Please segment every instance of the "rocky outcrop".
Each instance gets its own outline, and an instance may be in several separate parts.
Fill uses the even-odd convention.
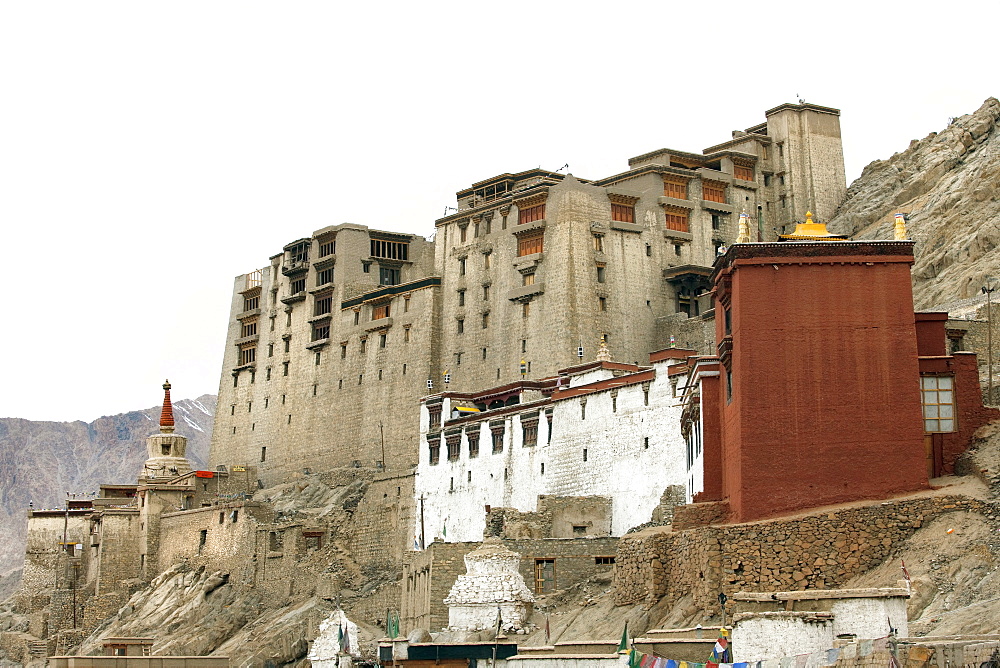
[[[986,275],[1000,276],[1000,135],[997,129],[1000,101],[991,97],[974,113],[956,118],[944,129],[912,142],[907,149],[887,159],[872,162],[849,188],[845,199],[830,222],[831,231],[865,239],[893,239],[893,214],[907,213],[910,238],[916,241],[916,262],[913,272],[915,305],[919,308],[933,307],[945,301],[970,297],[979,290]]]
[[[0,534],[6,538],[0,544],[0,575],[10,573],[21,567],[24,557],[26,522],[26,512],[29,502],[36,508],[63,507],[65,491],[86,495],[97,490],[100,484],[129,483],[135,481],[146,457],[146,437],[157,431],[161,407],[156,407],[100,418],[92,422],[48,422],[0,417],[0,529]],[[207,457],[216,403],[215,395],[204,395],[194,400],[174,401],[177,433],[188,438],[188,456],[196,466],[203,467]],[[2,589],[9,594],[12,588],[8,582]]]

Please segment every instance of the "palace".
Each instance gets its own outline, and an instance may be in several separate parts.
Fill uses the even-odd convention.
[[[697,154],[663,148],[630,159],[625,172],[594,180],[538,169],[498,175],[457,192],[457,212],[436,221],[433,239],[347,224],[327,227],[287,244],[264,268],[236,277],[212,449],[212,466],[257,466],[264,484],[276,484],[300,473],[347,465],[407,470],[417,463],[420,397],[443,390],[468,392],[518,381],[548,378],[595,355],[602,339],[617,362],[646,363],[649,353],[676,344],[707,353],[713,336],[702,316],[711,309],[709,275],[718,250],[736,239],[736,218],[744,212],[752,222],[754,240],[770,241],[811,208],[822,219],[830,217],[846,190],[838,110],[810,104],[784,104],[765,112],[765,121]]]

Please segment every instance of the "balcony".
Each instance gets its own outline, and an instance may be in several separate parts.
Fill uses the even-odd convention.
[[[297,260],[290,260],[285,262],[282,267],[282,273],[286,276],[291,276],[307,272],[310,265],[308,259],[299,259]]]

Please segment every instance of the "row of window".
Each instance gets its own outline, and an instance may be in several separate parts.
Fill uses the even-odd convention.
[[[533,447],[537,445],[538,431],[538,418],[522,422],[522,447]],[[448,461],[457,461],[460,457],[462,432],[447,434],[444,437],[446,445]],[[504,424],[490,425],[492,454],[503,454],[505,428]],[[442,435],[439,433],[427,435],[429,459],[429,465],[436,465],[440,462],[441,442]],[[480,430],[478,425],[465,431],[466,438],[468,445],[468,458],[476,458],[479,454],[479,444]],[[552,422],[551,415],[547,415],[548,431],[548,440],[551,441],[552,433]]]

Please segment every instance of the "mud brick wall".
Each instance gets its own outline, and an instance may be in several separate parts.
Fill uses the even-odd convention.
[[[792,519],[671,531],[665,528],[653,528],[623,537],[618,547],[615,575],[615,604],[653,603],[665,598],[672,603],[689,594],[698,609],[718,611],[718,592],[818,589],[841,587],[851,578],[880,564],[900,541],[904,541],[927,521],[951,512],[972,511],[996,520],[1000,515],[1000,507],[961,495],[902,499]]]
[[[349,543],[350,549],[358,563],[383,563],[398,569],[405,551],[413,548],[415,507],[414,502],[414,477],[412,473],[402,475],[385,475],[372,481],[354,511],[352,524],[353,532]]]

